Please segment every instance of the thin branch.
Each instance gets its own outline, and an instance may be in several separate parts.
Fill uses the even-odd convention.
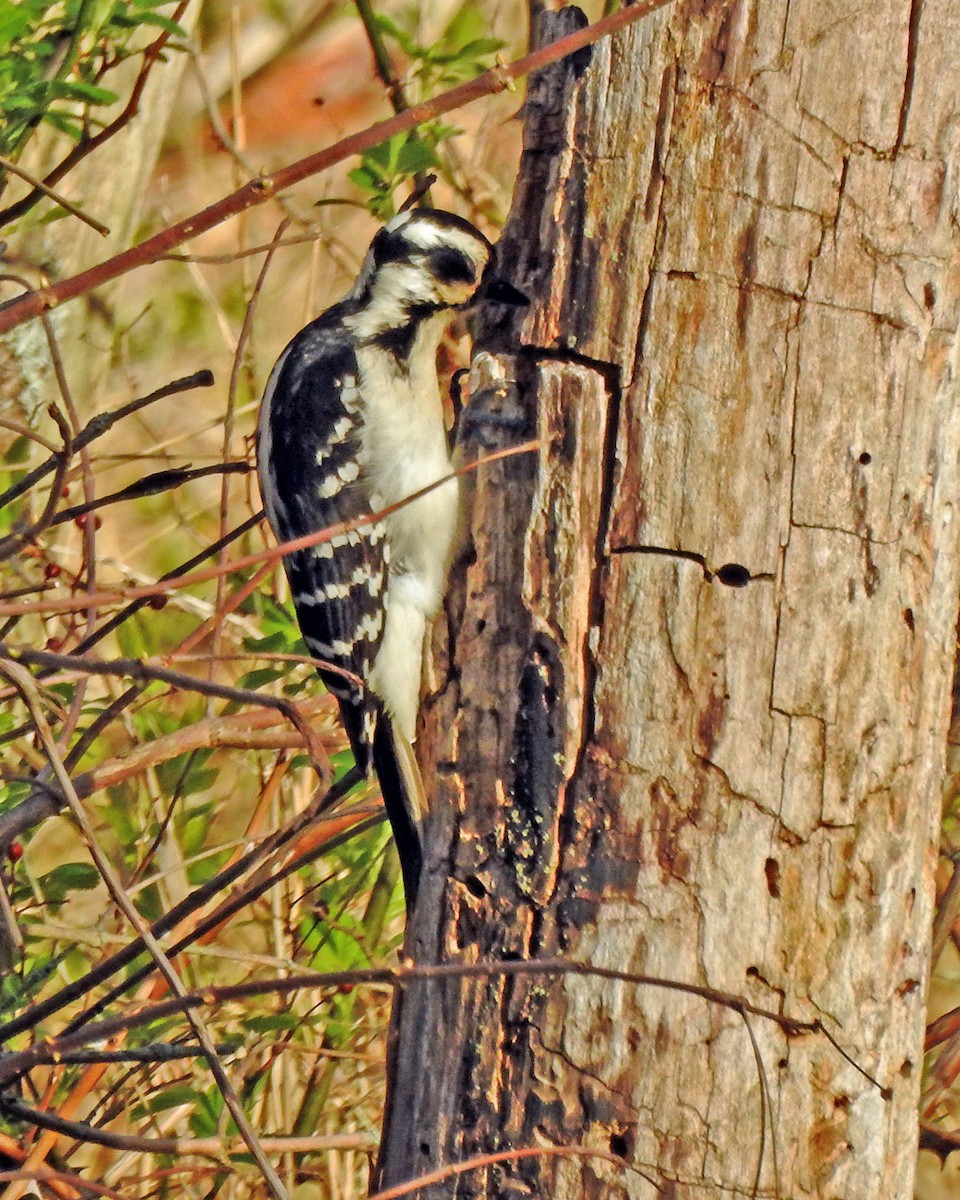
[[[309,232],[235,251],[228,254],[192,255],[176,253],[171,253],[160,256],[160,261],[167,261],[205,265],[233,265],[240,259],[267,253],[273,249],[308,243],[316,242],[320,235],[314,227]]]
[[[110,232],[108,227],[86,213],[76,205],[50,187],[43,181],[38,179],[17,164],[0,155],[0,168],[10,172],[30,184],[33,190],[30,195],[37,199],[36,193],[40,193],[52,199],[65,210],[85,223],[92,228],[103,237],[109,236]]]
[[[664,1194],[661,1186],[645,1171],[608,1150],[579,1146],[540,1146],[521,1148],[478,1155],[463,1162],[443,1166],[405,1182],[370,1194],[367,1200],[395,1200],[418,1192],[422,1189],[472,1171],[482,1169],[502,1163],[537,1157],[560,1157],[584,1159],[599,1159],[613,1164],[621,1170],[630,1171],[640,1176],[653,1187],[657,1195]]]
[[[326,542],[343,534],[371,525],[456,478],[506,458],[542,449],[545,443],[538,440],[532,440],[487,454],[462,466],[402,500],[375,512],[342,522],[267,549],[231,560],[223,565],[175,577],[168,576],[148,586],[120,588],[87,596],[82,599],[72,597],[15,605],[0,602],[0,616],[45,613],[64,613],[85,608],[92,602],[104,605],[131,599],[145,599],[216,579],[222,575],[265,563],[278,561],[288,554]]]
[[[34,679],[24,667],[8,660],[0,669],[17,687],[34,720],[37,732],[74,819],[82,834],[88,850],[112,899],[141,939],[173,993],[183,1000],[187,995],[187,991],[169,959],[126,893],[112,865],[100,848],[92,825],[61,759],[41,706]],[[189,1011],[187,1017],[195,1036],[203,1049],[218,1088],[241,1136],[275,1200],[289,1200],[287,1191],[272,1165],[266,1157],[226,1074],[204,1022]]]
[[[132,401],[111,412],[101,413],[94,416],[73,440],[74,451],[82,449],[104,434],[120,420],[146,406],[166,397],[199,387],[211,387],[214,383],[213,374],[208,370],[202,370],[189,376],[175,380],[144,397]],[[0,508],[4,507],[32,488],[34,484],[55,469],[57,464],[57,453],[49,458],[0,495]]]
[[[64,1119],[51,1112],[37,1110],[12,1097],[0,1098],[0,1111],[11,1117],[83,1142],[120,1150],[169,1155],[193,1154],[221,1158],[226,1155],[250,1153],[245,1143],[220,1137],[200,1138],[152,1138],[114,1133],[85,1123]],[[307,1153],[343,1149],[369,1150],[376,1148],[376,1140],[371,1134],[334,1134],[302,1137],[260,1137],[259,1144],[263,1150],[275,1153],[292,1152]]]
[[[960,1030],[960,1007],[955,1007],[946,1013],[940,1016],[928,1026],[923,1051],[927,1052],[943,1042],[957,1035]]]
[[[23,437],[40,445],[56,457],[60,451],[55,443],[19,421],[6,417],[0,416],[0,428],[6,429],[20,437]]]
[[[81,161],[130,123],[138,113],[142,95],[152,69],[172,34],[166,29],[143,52],[143,62],[124,110],[95,136],[84,139],[72,148],[60,162],[20,200],[0,212],[0,228],[24,215],[45,194],[52,194],[50,189]],[[171,17],[174,22],[179,22],[190,0],[181,0]]]
[[[166,573],[160,580],[165,583],[184,577],[202,562],[216,554],[221,548],[234,542],[257,526],[265,514],[260,510],[244,521],[232,531],[192,557]],[[102,640],[151,601],[150,595],[135,599],[121,611],[115,614],[80,642],[74,649],[75,654],[84,653]]]
[[[0,660],[48,669],[74,672],[84,675],[100,675],[133,679],[141,683],[162,682],[181,689],[232,702],[272,708],[284,715],[301,735],[318,772],[325,781],[332,779],[332,771],[325,751],[296,705],[288,700],[261,692],[202,680],[188,674],[149,664],[137,659],[94,660],[72,655],[64,655],[22,647],[15,648],[0,644]]]
[[[386,818],[384,810],[371,814],[365,809],[351,811],[325,821],[339,830],[331,836],[324,836],[317,830],[310,831],[315,840],[303,853],[292,857],[275,871],[269,872],[263,868],[200,920],[194,927],[171,945],[170,955],[175,956],[226,923],[234,915],[255,902],[271,888],[333,850],[383,823]],[[124,979],[71,1022],[63,1032],[70,1034],[87,1024],[123,995],[145,981],[156,969],[149,962],[127,974]],[[113,957],[115,961],[125,954],[126,949]]]
[[[485,96],[496,94],[510,88],[516,80],[540,71],[665,6],[672,0],[642,0],[513,62],[500,65],[432,99],[416,105],[270,175],[260,176],[226,197],[110,259],[72,277],[17,298],[0,307],[0,333],[6,332],[46,310],[82,295],[134,269],[157,260],[177,246],[239,214],[274,197],[278,193],[350,156],[359,154],[395,136]]]
[[[394,73],[392,62],[371,4],[371,0],[355,0],[355,5],[371,49],[376,71],[386,90],[395,114],[407,111],[409,107],[400,81]]]
[[[756,1198],[759,1194],[767,1135],[769,1130],[772,1156],[773,1186],[774,1196],[780,1196],[780,1179],[773,1104],[760,1047],[748,1016],[745,1012],[741,1011],[741,1016],[750,1041],[758,1076],[760,1099],[760,1133],[757,1163],[751,1195]]]
[[[160,937],[203,906],[220,892],[289,843],[316,820],[317,816],[347,794],[360,780],[359,772],[354,770],[341,777],[326,793],[322,792],[288,823],[198,887],[161,917],[151,926],[154,936]],[[89,993],[92,989],[134,961],[144,950],[144,943],[138,938],[109,958],[63,988],[56,994],[34,1004],[27,1010],[0,1027],[0,1044],[5,1042]],[[82,1014],[74,1021],[79,1025],[85,1023],[88,1014]],[[0,828],[0,839],[10,835]],[[75,1045],[86,1044],[82,1038]],[[57,797],[60,807],[64,802]],[[5,818],[6,814],[0,820],[1,827]]]
[[[167,469],[149,474],[115,492],[102,496],[91,502],[81,504],[62,510],[49,523],[50,527],[63,524],[87,513],[123,501],[157,495],[198,479],[214,475],[247,474],[253,469],[247,461],[228,461],[197,468],[188,467]]]
[[[268,708],[258,711],[219,715],[199,720],[176,731],[135,745],[128,751],[95,766],[84,772],[82,794],[88,796],[182,755],[201,749],[232,747],[250,749],[303,749],[304,743],[299,732],[281,735],[273,728],[283,720],[282,714]],[[306,719],[326,711],[332,713],[333,697],[329,693],[299,703],[300,714]]]
[[[223,426],[222,459],[230,458],[234,429],[237,391],[244,357],[251,333],[259,299],[277,248],[277,243],[290,224],[290,218],[285,218],[277,228],[270,249],[264,258],[245,311],[234,354],[228,387]],[[223,476],[221,483],[219,513],[219,533],[221,538],[226,534],[228,525],[230,490],[228,477]],[[223,606],[226,577],[221,575],[218,579],[214,606],[216,614],[220,614]],[[212,646],[214,653],[220,652],[223,618],[219,617],[215,622],[212,633]],[[227,562],[225,547],[218,558],[221,566]]]
[[[183,1044],[153,1043],[137,1047],[128,1047],[113,1051],[101,1049],[89,1050],[76,1050],[63,1055],[60,1061],[64,1064],[80,1064],[103,1063],[120,1064],[141,1063],[154,1064],[196,1058],[203,1055],[203,1051],[200,1047]],[[243,1043],[222,1043],[216,1047],[218,1054],[223,1055],[234,1054],[243,1047]]]
[[[54,477],[41,515],[31,524],[25,528],[0,538],[0,561],[8,558],[55,523],[55,510],[62,493],[63,484],[73,450],[73,441],[69,425],[54,405],[50,405],[48,410],[57,425],[63,440],[63,448],[55,454]]]
[[[0,847],[7,845],[11,840],[46,818],[56,814],[64,802],[42,777],[34,780],[34,789],[22,802],[0,815]],[[98,715],[87,729],[83,731],[65,759],[70,770],[93,741],[142,691],[144,685],[138,683],[127,690],[105,710]],[[174,579],[189,571],[214,554],[224,545],[235,540],[256,526],[263,517],[261,511],[245,521],[228,535],[170,571],[164,576],[164,580]],[[151,601],[149,597],[135,600],[105,622],[80,642],[74,649],[75,656],[86,652]],[[0,745],[28,731],[31,726],[27,725],[0,735]],[[239,602],[235,594],[229,603]],[[182,645],[192,644],[189,636]],[[245,589],[240,588],[239,595],[243,596]],[[77,786],[83,786],[81,776]]]
[[[16,1169],[0,1171],[0,1183],[32,1182],[47,1185],[56,1191],[66,1183],[78,1190],[67,1193],[60,1190],[59,1195],[82,1196],[85,1192],[104,1197],[108,1200],[128,1200],[117,1191],[105,1185],[75,1173],[50,1168],[32,1169]]]
[[[230,1001],[268,994],[283,994],[304,989],[336,990],[346,985],[362,986],[385,985],[397,989],[419,979],[482,978],[506,976],[554,976],[571,975],[611,980],[693,996],[741,1015],[745,1012],[776,1025],[789,1037],[823,1033],[848,1062],[857,1065],[826,1032],[820,1020],[804,1021],[754,1004],[741,996],[702,985],[553,957],[536,960],[492,960],[473,963],[448,963],[432,965],[401,964],[396,966],[327,972],[303,972],[272,980],[254,980],[236,984],[211,987],[186,995],[161,1001],[121,1017],[109,1018],[0,1057],[0,1085],[41,1064],[56,1061],[56,1055],[92,1042],[99,1042],[157,1020],[166,1019],[188,1007],[216,1007]],[[0,1040],[5,1040],[29,1026],[16,1019],[0,1030]],[[879,1089],[877,1081],[866,1076]]]

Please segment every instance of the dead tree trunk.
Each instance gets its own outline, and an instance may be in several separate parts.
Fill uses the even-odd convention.
[[[951,70],[960,57],[960,28],[943,5],[884,1],[871,9],[708,1],[678,4],[532,83],[526,110],[526,148],[502,258],[535,301],[520,327],[482,330],[471,389],[476,403],[467,454],[536,434],[544,449],[485,468],[476,478],[470,559],[457,576],[437,646],[438,681],[421,740],[435,802],[426,879],[406,948],[419,963],[555,956],[716,988],[800,1020],[822,1020],[853,1061],[818,1033],[797,1034],[690,994],[587,977],[432,980],[407,987],[400,1006],[381,1164],[383,1185],[483,1152],[530,1146],[597,1147],[661,1182],[664,1195],[815,1197],[911,1196],[935,847],[957,612],[958,363],[960,103]],[[541,1156],[462,1175],[419,1196],[649,1197],[655,1191],[636,1171],[597,1160]],[[570,9],[553,20],[550,37],[579,18]]]

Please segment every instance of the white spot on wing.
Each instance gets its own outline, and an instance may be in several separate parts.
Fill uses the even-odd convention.
[[[376,641],[382,631],[384,616],[383,610],[378,608],[364,617],[357,627],[357,640],[364,639],[370,641]]]
[[[338,468],[337,473],[338,477],[345,483],[349,483],[354,481],[358,478],[360,470],[359,463],[354,459],[343,464]]]
[[[325,499],[330,498],[339,493],[343,486],[343,482],[336,473],[331,473],[324,478],[317,489],[320,497]]]
[[[356,413],[360,408],[362,401],[360,390],[357,386],[357,378],[352,375],[344,378],[343,385],[340,390],[340,401],[348,413]]]

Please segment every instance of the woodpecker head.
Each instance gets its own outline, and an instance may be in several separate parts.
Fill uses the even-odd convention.
[[[493,245],[480,231],[459,216],[438,210],[422,208],[401,212],[376,234],[351,294],[382,329],[469,307],[482,299],[515,304],[527,304],[526,297],[510,285],[492,276]]]

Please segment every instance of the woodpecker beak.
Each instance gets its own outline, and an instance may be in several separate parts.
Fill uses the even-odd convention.
[[[483,303],[497,303],[519,307],[527,307],[530,303],[529,298],[507,281],[496,277],[483,286],[480,298]]]

